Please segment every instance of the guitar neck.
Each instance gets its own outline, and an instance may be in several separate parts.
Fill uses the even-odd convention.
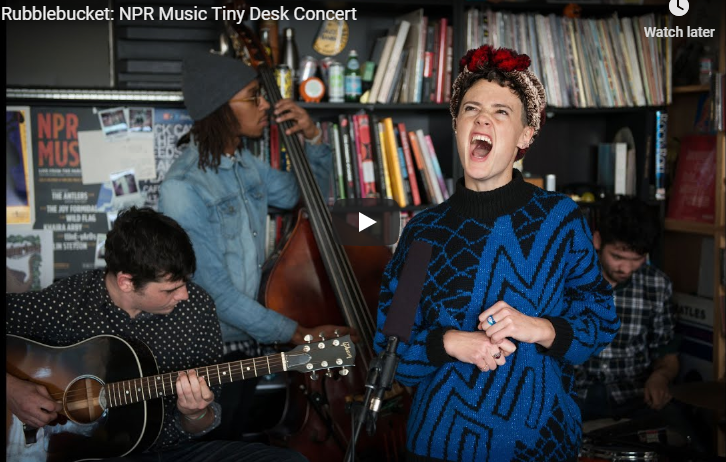
[[[186,371],[173,372],[106,384],[105,389],[106,407],[117,407],[138,402],[176,394],[176,381],[179,375]],[[197,375],[204,377],[209,386],[230,383],[236,381],[249,379],[269,374],[286,371],[290,358],[283,353],[197,368],[195,368]]]

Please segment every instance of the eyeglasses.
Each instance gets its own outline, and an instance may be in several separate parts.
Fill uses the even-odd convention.
[[[255,96],[244,98],[234,98],[229,101],[232,102],[254,102],[255,106],[260,106],[262,103],[262,101],[266,101],[266,95],[263,88],[258,88],[254,95]]]

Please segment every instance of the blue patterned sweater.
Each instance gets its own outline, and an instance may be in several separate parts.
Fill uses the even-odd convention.
[[[446,202],[416,215],[404,229],[395,253],[384,273],[378,310],[375,349],[378,354],[387,345],[382,330],[410,244],[415,240],[431,243],[433,250],[410,341],[399,345],[400,362],[396,377],[401,384],[416,387],[407,427],[407,461],[559,461],[576,459],[581,439],[581,416],[575,401],[573,365],[582,363],[611,343],[619,328],[610,285],[603,279],[587,223],[577,205],[565,195],[542,190],[525,182],[516,169],[512,183],[490,192],[477,192],[466,189],[460,179],[456,192]],[[480,313],[501,299],[524,314],[550,319],[557,335],[551,348],[514,341],[518,350],[507,358],[505,365],[487,373],[447,355],[443,347],[443,333],[450,328],[466,331],[475,331]]]

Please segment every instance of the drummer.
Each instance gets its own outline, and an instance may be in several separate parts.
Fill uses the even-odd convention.
[[[580,366],[576,366],[576,382],[583,421],[602,418],[657,419],[688,441],[700,452],[707,452],[703,439],[710,431],[700,428],[692,414],[693,410],[673,399],[668,388],[679,372],[678,346],[680,342],[674,331],[675,322],[671,282],[667,275],[648,263],[648,254],[653,248],[660,231],[657,220],[649,206],[638,198],[625,198],[606,204],[602,213],[598,229],[593,232],[593,243],[599,254],[603,276],[612,285],[616,310],[622,324],[618,334],[609,346]]]

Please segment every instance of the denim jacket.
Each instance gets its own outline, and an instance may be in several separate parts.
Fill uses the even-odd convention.
[[[160,187],[159,211],[177,220],[190,236],[196,256],[197,270],[192,279],[210,293],[216,304],[224,342],[254,339],[261,343],[288,342],[297,327],[296,322],[258,303],[257,298],[265,255],[266,218],[269,206],[290,210],[297,204],[300,196],[298,183],[293,173],[275,170],[245,149],[238,149],[232,158],[223,155],[217,172],[209,168],[204,171],[198,167],[199,153],[193,139],[171,167]],[[326,144],[313,145],[305,142],[307,156],[322,191],[328,191],[330,173],[332,169],[331,148]]]

